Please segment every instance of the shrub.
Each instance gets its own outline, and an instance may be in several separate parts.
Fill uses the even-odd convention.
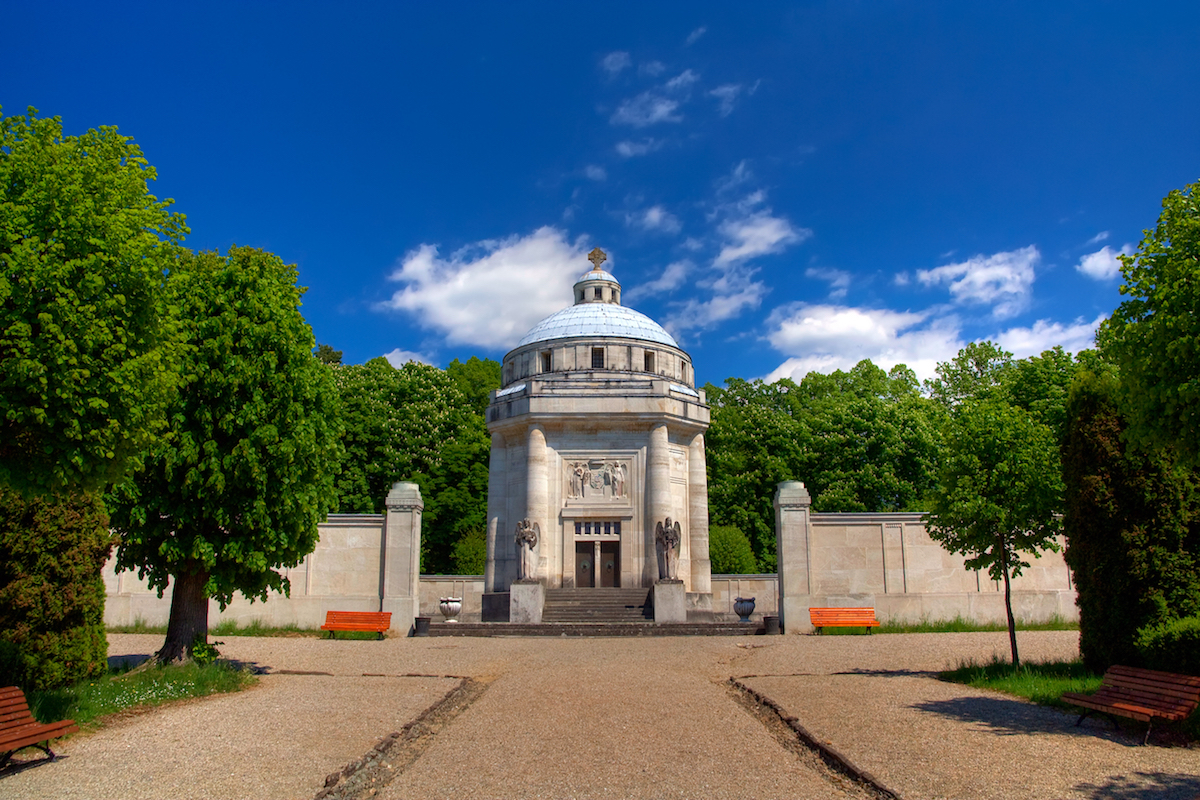
[[[486,533],[484,529],[478,528],[469,531],[457,540],[453,546],[452,555],[457,575],[481,575],[485,572],[487,554]]]
[[[15,683],[26,689],[50,689],[102,674],[106,667],[107,644],[103,624],[105,587],[100,573],[114,542],[102,504],[96,495],[59,496],[24,500],[10,490],[0,488],[0,551],[6,555],[0,561],[0,670],[4,671],[3,684]]]
[[[719,525],[710,527],[709,540],[711,571],[715,574],[752,574],[758,571],[757,564],[750,542],[744,533],[736,527]]]
[[[1143,665],[1151,669],[1200,676],[1200,615],[1170,620],[1147,626],[1138,632],[1136,643]]]

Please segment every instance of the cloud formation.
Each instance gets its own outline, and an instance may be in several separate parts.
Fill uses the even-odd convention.
[[[653,295],[670,292],[683,285],[689,273],[694,270],[695,266],[691,261],[686,259],[668,264],[660,277],[652,281],[628,288],[624,292],[624,300],[630,302]]]
[[[409,362],[415,362],[428,365],[433,365],[433,362],[425,355],[417,352],[405,350],[397,348],[387,353],[382,356],[393,366],[398,368]]]
[[[1096,280],[1110,280],[1119,276],[1122,264],[1118,259],[1118,255],[1132,255],[1134,251],[1133,245],[1125,244],[1120,251],[1115,251],[1109,246],[1105,246],[1100,250],[1084,256],[1075,268],[1079,272]]]
[[[699,75],[689,68],[660,86],[637,95],[622,102],[610,118],[610,124],[642,128],[666,122],[677,123],[683,120],[682,114],[677,111],[690,95],[690,87],[699,80]]]
[[[662,148],[664,142],[653,138],[648,138],[641,141],[624,140],[615,145],[616,152],[623,157],[628,158],[645,155],[658,150]]]
[[[786,246],[804,241],[813,235],[810,229],[793,227],[785,218],[774,216],[770,209],[764,209],[740,217],[724,220],[717,230],[727,240],[714,262],[715,266],[722,267],[742,262],[763,255],[781,252]]]
[[[625,69],[631,66],[632,62],[629,52],[615,51],[606,55],[600,62],[602,68],[608,73],[610,77],[617,75]]]
[[[997,253],[989,256],[977,255],[966,261],[926,270],[916,270],[917,281],[927,286],[947,285],[954,301],[961,304],[977,304],[992,305],[992,314],[997,320],[1017,315],[1027,307],[1035,274],[1034,267],[1042,258],[1036,246],[1031,245],[1017,250]]]
[[[586,165],[584,172],[586,177],[591,180],[600,182],[606,180],[607,176],[607,172],[603,167],[596,165]]]
[[[705,26],[700,26],[693,30],[686,39],[685,45],[689,46],[693,44],[698,40],[706,33],[707,29]]]
[[[656,205],[642,211],[625,214],[626,225],[650,232],[662,232],[671,234],[678,233],[681,229],[681,223],[676,217],[659,205]]]
[[[1094,347],[1095,334],[1106,315],[1100,315],[1090,322],[1080,319],[1069,325],[1047,320],[1038,320],[1029,328],[1016,327],[1003,331],[992,337],[995,342],[1019,359],[1037,355],[1060,344],[1066,351],[1074,353]]]
[[[835,300],[845,298],[853,276],[849,272],[832,268],[808,268],[805,272],[806,277],[825,281],[830,284],[829,298]]]
[[[463,248],[446,258],[439,257],[437,245],[424,244],[406,255],[389,279],[405,285],[388,300],[377,305],[377,310],[392,310],[412,314],[418,325],[442,333],[447,343],[510,348],[537,322],[563,307],[571,296],[571,286],[586,269],[586,243],[581,237],[573,243],[567,240],[566,232],[547,225],[528,235],[482,241]]]

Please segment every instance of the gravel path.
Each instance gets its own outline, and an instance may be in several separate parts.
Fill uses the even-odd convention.
[[[258,688],[152,711],[59,744],[63,760],[0,778],[0,798],[314,798],[327,775],[366,754],[379,739],[402,728],[470,675],[488,687],[432,738],[421,755],[382,790],[380,797],[628,797],[835,798],[864,796],[863,792],[781,737],[742,705],[727,683],[735,675],[908,800],[923,798],[1177,798],[1200,796],[1200,748],[1139,747],[1089,721],[1080,732],[1065,714],[928,678],[928,672],[1008,652],[1005,633],[806,637],[726,637],[631,639],[390,639],[382,642],[227,637],[222,653],[268,671]],[[1027,659],[1071,657],[1078,642],[1074,632],[1021,633],[1022,656]],[[148,654],[162,643],[159,636],[112,635],[110,655]]]

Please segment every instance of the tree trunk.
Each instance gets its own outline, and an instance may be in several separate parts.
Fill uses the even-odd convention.
[[[1009,570],[1009,561],[1006,543],[1001,537],[1001,557],[1005,589],[1005,602],[1012,660],[1015,669],[1020,666],[1015,629],[1015,620],[1012,609],[1011,598],[1011,588]]]
[[[163,646],[154,657],[158,663],[178,663],[189,659],[191,646],[198,636],[207,643],[209,598],[204,589],[210,574],[199,563],[193,561],[184,566],[175,576],[167,635]]]

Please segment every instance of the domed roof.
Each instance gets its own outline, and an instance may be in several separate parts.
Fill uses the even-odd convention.
[[[613,282],[620,285],[614,275],[607,271],[596,268],[585,273],[580,277],[576,284],[593,280],[604,280]]]
[[[649,341],[678,348],[678,344],[668,332],[648,317],[627,307],[609,303],[581,303],[561,310],[539,322],[521,339],[517,346],[521,347],[529,344],[556,339],[582,337],[616,337]]]

